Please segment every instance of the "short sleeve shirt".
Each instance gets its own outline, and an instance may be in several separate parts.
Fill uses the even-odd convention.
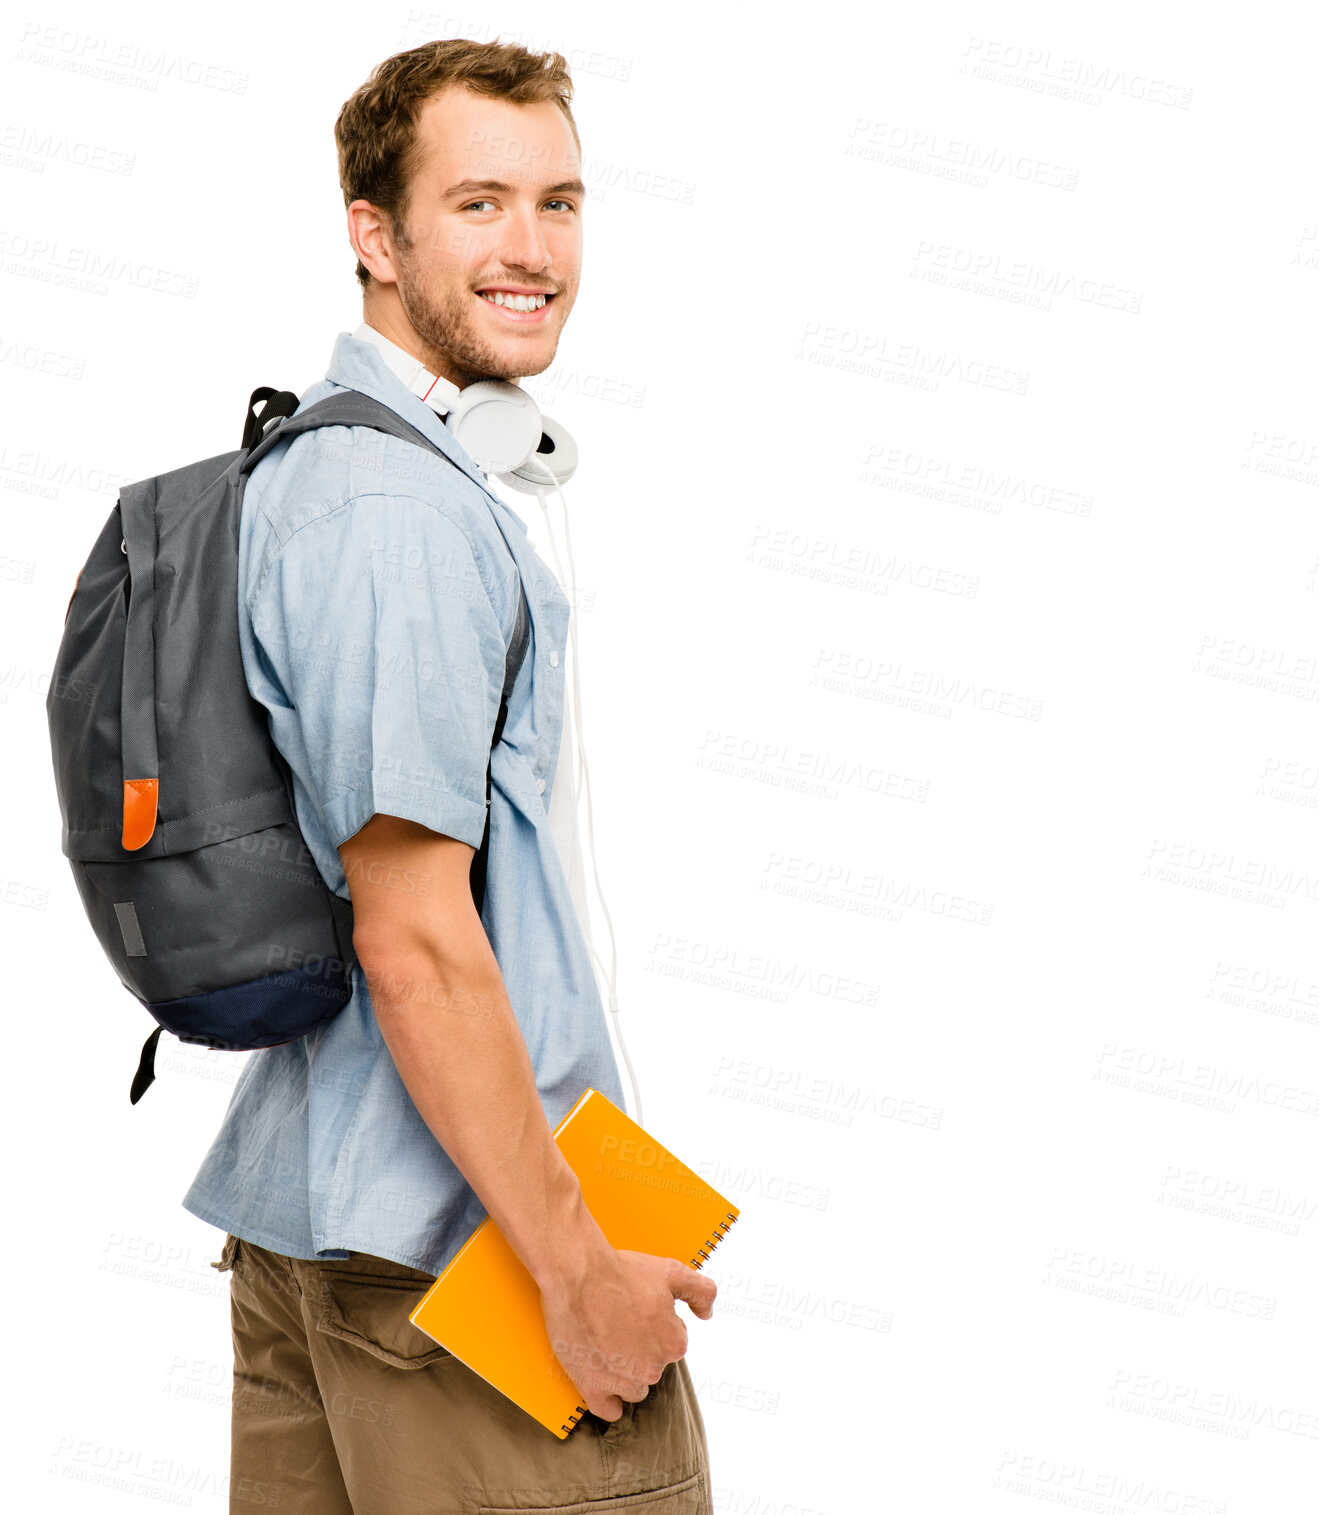
[[[267,710],[272,738],[290,766],[297,821],[328,887],[350,898],[337,848],[377,812],[401,816],[478,847],[485,824],[486,767],[490,765],[490,834],[483,921],[530,1057],[546,1119],[552,1127],[590,1086],[624,1107],[621,1084],[585,936],[549,819],[563,735],[569,601],[512,512],[440,419],[396,378],[373,347],[341,332],[326,377],[301,396],[299,411],[344,388],[373,395],[434,441],[445,457],[365,427],[324,427],[274,446],[248,478],[240,526],[238,604],[240,645],[249,691]],[[421,1118],[381,1037],[360,965],[347,1006],[329,1025],[299,1041],[248,1054],[219,1131],[182,1203],[197,1217],[260,1246],[303,1259],[341,1259],[356,1250],[439,1273],[486,1211]],[[530,639],[499,743],[491,750],[521,574],[530,616]]]

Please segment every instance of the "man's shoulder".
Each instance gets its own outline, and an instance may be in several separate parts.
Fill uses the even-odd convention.
[[[429,550],[421,538],[429,533],[455,543],[465,540],[487,594],[502,619],[516,569],[493,535],[498,533],[484,490],[454,462],[424,446],[365,425],[317,427],[272,448],[251,473],[244,498],[241,527],[249,542],[247,587],[252,597],[258,595],[274,562],[295,537],[319,536],[316,523],[330,520],[346,528],[345,512],[388,516],[408,539],[391,545],[396,552],[417,554]],[[307,392],[304,405],[336,392],[336,387],[323,382]]]
[[[322,426],[299,434],[261,460],[251,474],[246,491],[276,529],[281,540],[316,515],[363,497],[392,496],[417,499],[439,510],[469,531],[489,518],[487,498],[482,488],[454,461],[421,444],[363,424]],[[302,408],[337,391],[336,387],[323,382],[307,392]]]

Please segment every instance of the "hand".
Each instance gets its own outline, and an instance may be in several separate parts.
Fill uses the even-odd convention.
[[[699,1318],[710,1319],[717,1290],[714,1281],[688,1265],[673,1259],[604,1245],[578,1273],[541,1286],[542,1307],[550,1341],[559,1362],[578,1387],[589,1412],[611,1422],[622,1416],[622,1401],[642,1401],[668,1364],[684,1357],[687,1347],[687,1328],[675,1311],[674,1299],[682,1298]]]

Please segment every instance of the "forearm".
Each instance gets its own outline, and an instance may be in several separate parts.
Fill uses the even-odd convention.
[[[583,1203],[577,1179],[554,1141],[537,1092],[530,1057],[495,958],[475,910],[461,916],[461,928],[447,931],[444,947],[427,936],[363,964],[377,1021],[401,1078],[424,1121],[471,1186],[520,1259],[543,1288],[581,1276],[600,1247],[608,1245]]]

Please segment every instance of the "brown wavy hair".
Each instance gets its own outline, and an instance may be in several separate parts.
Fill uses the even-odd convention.
[[[552,100],[567,118],[580,156],[580,140],[570,107],[573,89],[566,59],[558,52],[539,54],[512,43],[442,38],[394,55],[376,65],[366,82],[343,104],[335,124],[339,174],[345,209],[356,199],[365,199],[385,213],[398,240],[405,240],[412,179],[421,158],[417,135],[418,116],[424,103],[450,86],[461,85],[480,94],[526,105]],[[355,275],[365,292],[372,277],[359,258]]]

